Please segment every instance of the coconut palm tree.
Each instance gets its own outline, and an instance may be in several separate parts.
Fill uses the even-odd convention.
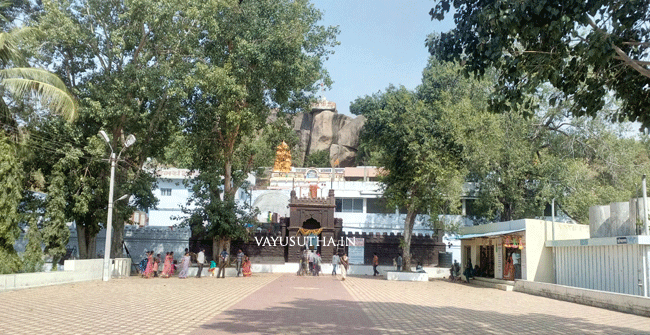
[[[69,121],[76,119],[76,107],[75,102],[62,80],[56,75],[44,69],[30,67],[23,53],[19,47],[21,42],[38,35],[38,30],[28,27],[24,27],[0,32],[0,92],[11,95],[15,100],[34,99],[40,102],[40,106],[61,115]],[[4,99],[0,99],[0,121],[6,123],[16,123]],[[0,16],[0,20],[5,19]]]

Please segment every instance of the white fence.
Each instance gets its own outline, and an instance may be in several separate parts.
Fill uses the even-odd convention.
[[[0,291],[37,287],[94,280],[101,280],[103,276],[103,259],[92,259],[88,260],[66,260],[64,263],[64,271],[27,273],[0,275]],[[127,258],[112,259],[112,264],[111,268],[112,278],[122,278],[130,275],[131,260]]]
[[[647,236],[630,236],[626,237],[593,238],[586,240],[558,241],[551,242],[554,246],[556,269],[556,284],[633,295],[648,296],[648,286],[650,282],[650,247],[646,240]]]

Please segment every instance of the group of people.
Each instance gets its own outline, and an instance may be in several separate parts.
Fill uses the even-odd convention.
[[[304,249],[301,254],[299,268],[297,275],[302,276],[306,275],[319,276],[322,272],[322,259],[320,253],[317,253],[312,250]],[[337,271],[340,267],[341,279],[345,280],[349,266],[349,257],[345,254],[334,254],[332,258],[332,275],[337,276]]]
[[[307,275],[318,276],[322,273],[322,269],[321,265],[322,263],[322,259],[320,253],[316,253],[312,250],[304,249],[302,252],[300,260],[300,265],[297,275]]]
[[[188,277],[189,268],[191,264],[192,256],[187,247],[177,267],[178,261],[174,260],[174,252],[167,252],[164,259],[163,268],[159,276],[159,268],[161,261],[161,254],[154,256],[152,251],[145,252],[146,256],[139,264],[139,269],[142,277],[147,278],[157,277],[168,278],[172,276],[178,269],[178,278],[183,279]],[[225,268],[228,264],[228,253],[225,248],[219,255],[219,264],[212,260],[208,271],[213,277],[216,273],[217,278],[225,278]],[[245,277],[249,277],[252,275],[250,259],[240,249],[237,254],[236,261],[237,276],[243,275]],[[201,249],[196,255],[197,271],[196,277],[200,278],[206,261],[205,254],[205,249]]]
[[[468,284],[470,279],[474,279],[476,277],[482,277],[486,276],[485,271],[481,269],[478,265],[472,266],[471,260],[468,260],[468,264],[462,274],[465,278],[465,279]],[[457,260],[455,260],[450,269],[450,278],[452,281],[456,279],[463,280],[460,276],[460,265]],[[506,266],[507,274],[511,271],[508,270],[511,266],[508,265],[512,263],[507,263]],[[510,279],[507,275],[504,279]],[[512,272],[514,273],[514,268]],[[511,262],[511,259],[508,260]]]
[[[248,277],[252,276],[251,263],[249,257],[243,253],[242,249],[239,249],[235,259],[235,264],[237,272],[237,278],[241,275]],[[217,278],[225,278],[225,268],[228,263],[229,255],[226,249],[224,248],[219,256],[218,264],[213,260],[210,265],[209,271],[211,274],[211,276],[215,276],[215,272]]]

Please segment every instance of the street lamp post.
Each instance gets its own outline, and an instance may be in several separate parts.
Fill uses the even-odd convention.
[[[134,135],[129,135],[126,140],[123,147],[116,158],[116,157],[107,135],[102,129],[99,133],[111,149],[110,164],[111,162],[110,184],[109,188],[108,209],[107,218],[106,235],[103,268],[103,281],[109,281],[111,276],[110,269],[110,256],[112,233],[112,225],[113,203],[115,169],[116,163],[124,149],[126,149],[134,143],[136,139]]]

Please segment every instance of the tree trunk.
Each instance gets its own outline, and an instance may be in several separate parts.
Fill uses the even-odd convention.
[[[124,256],[123,252],[124,230],[124,221],[119,219],[113,222],[111,243],[110,258],[114,259],[115,258],[123,258]]]
[[[403,256],[403,260],[402,271],[411,272],[411,257],[410,250],[411,240],[415,219],[417,214],[413,206],[409,206],[405,222],[404,229],[404,236],[403,234],[404,242],[402,248]]]
[[[230,246],[231,242],[230,238],[222,237],[217,237],[213,238],[213,259],[218,261],[220,253],[221,253],[225,248],[229,255],[230,255],[230,259],[232,259],[232,255],[230,251]]]
[[[96,253],[96,235],[90,236],[89,230],[85,226],[78,224],[76,227],[77,231],[78,243],[79,251],[78,249],[80,259],[90,259],[95,257]]]
[[[228,159],[225,164],[224,183],[224,196],[227,195],[233,195],[234,197],[234,192],[232,189],[232,165],[231,163]]]

